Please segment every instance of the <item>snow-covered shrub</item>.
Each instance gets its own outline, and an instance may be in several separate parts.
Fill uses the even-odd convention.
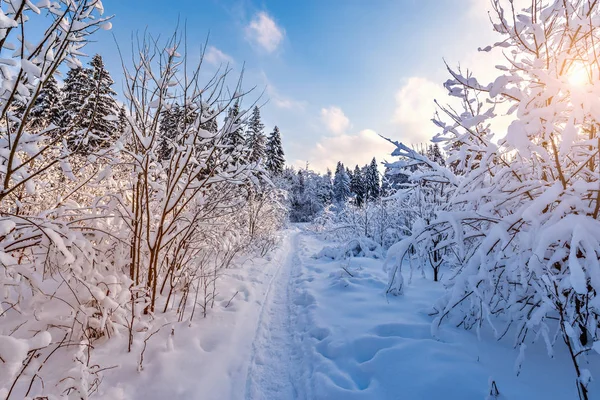
[[[333,194],[332,178],[330,173],[321,175],[307,168],[296,170],[289,168],[284,171],[282,175],[276,177],[275,184],[287,193],[287,203],[289,210],[289,218],[291,222],[310,222],[319,215],[332,200]]]
[[[311,223],[310,228],[326,240],[332,240],[340,242],[348,242],[352,240],[363,238],[374,242],[379,246],[386,249],[404,237],[408,233],[401,222],[404,212],[397,202],[386,199],[378,199],[373,201],[369,201],[358,207],[350,202],[341,207],[337,204],[330,205]]]
[[[314,257],[318,259],[328,259],[335,260],[346,259],[356,257],[363,257],[379,259],[379,258],[383,258],[383,250],[380,245],[372,240],[365,237],[353,239],[342,245],[336,247],[326,246],[317,253]]]
[[[398,185],[397,190],[390,196],[402,211],[399,222],[404,230],[409,236],[415,232],[419,234],[419,240],[409,245],[410,257],[417,261],[413,264],[421,269],[424,275],[424,268],[432,269],[434,281],[438,281],[440,272],[446,253],[446,233],[429,229],[432,223],[448,206],[448,201],[454,188],[447,176],[440,172],[445,168],[445,160],[439,149],[438,145],[430,145],[427,151],[411,149],[400,143],[392,142],[398,147],[391,155],[401,157],[400,161],[385,164],[388,171],[407,176],[407,181]],[[398,276],[402,264],[396,264],[392,266],[385,264],[391,273],[390,277]]]
[[[551,354],[558,334],[570,353],[576,374],[580,398],[589,399],[587,385],[592,375],[584,367],[586,357],[594,356],[593,345],[599,341],[600,239],[600,198],[598,194],[600,171],[598,128],[598,44],[596,40],[600,26],[600,9],[593,3],[578,1],[533,2],[529,9],[515,10],[512,2],[494,0],[495,17],[494,28],[504,39],[483,51],[503,47],[508,63],[497,67],[501,72],[494,82],[485,86],[468,74],[450,70],[452,77],[445,85],[451,95],[462,99],[463,111],[456,112],[454,107],[441,107],[447,118],[438,118],[436,122],[442,131],[434,140],[444,144],[448,157],[446,166],[434,166],[399,143],[397,153],[429,165],[438,179],[451,187],[451,199],[431,223],[413,231],[411,237],[393,246],[388,253],[388,263],[399,266],[410,248],[423,244],[431,250],[447,247],[446,257],[453,269],[448,281],[450,289],[435,323],[451,320],[456,325],[479,329],[487,322],[500,338],[512,328],[516,335],[516,346],[523,346],[528,339],[542,338]],[[506,108],[512,121],[505,133],[495,135],[490,123],[499,111]],[[397,269],[390,268],[390,285],[397,285]],[[434,245],[429,238],[441,234],[447,239]],[[574,75],[583,76],[583,81],[572,79]]]

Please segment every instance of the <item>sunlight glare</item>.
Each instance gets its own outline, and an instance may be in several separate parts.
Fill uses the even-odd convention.
[[[567,78],[569,83],[573,86],[583,86],[589,82],[589,77],[587,69],[581,65],[575,65],[569,72]]]

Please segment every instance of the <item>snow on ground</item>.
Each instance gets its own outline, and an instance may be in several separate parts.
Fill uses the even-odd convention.
[[[297,328],[302,330],[304,352],[311,357],[308,390],[314,399],[436,399],[484,400],[489,393],[489,379],[493,377],[502,395],[508,400],[531,399],[577,399],[575,376],[564,346],[557,344],[555,358],[549,358],[543,345],[534,344],[528,347],[519,377],[514,371],[519,350],[513,349],[511,338],[498,342],[484,333],[479,341],[475,333],[445,326],[438,333],[439,339],[433,339],[431,333],[432,317],[428,315],[434,303],[443,293],[443,286],[428,279],[416,278],[406,288],[404,297],[385,296],[386,276],[382,270],[382,261],[360,258],[333,262],[327,259],[311,259],[310,254],[316,254],[325,245],[313,236],[301,235],[300,240],[302,265],[294,277],[294,291],[298,297],[311,299],[302,311],[306,326]],[[590,387],[593,398],[600,398],[600,386],[596,383]],[[598,356],[589,369],[597,374],[600,370]]]
[[[197,318],[191,325],[184,323],[166,326],[149,340],[143,371],[136,370],[139,358],[107,372],[101,399],[232,399],[236,400],[319,399],[436,399],[484,400],[488,394],[490,376],[496,381],[500,391],[508,400],[531,399],[576,399],[577,395],[569,359],[559,344],[554,358],[549,358],[544,347],[536,344],[529,346],[519,377],[514,373],[518,350],[513,349],[509,339],[498,342],[483,334],[479,341],[473,332],[443,326],[437,340],[431,336],[431,306],[442,293],[441,284],[417,277],[406,288],[404,297],[385,296],[385,277],[380,260],[361,258],[339,261],[313,258],[327,244],[305,231],[292,229],[286,232],[281,247],[267,260],[249,262],[244,266],[226,271],[215,308],[206,318]],[[114,357],[125,349],[104,349],[104,358]],[[591,383],[592,398],[600,398],[600,384]],[[593,373],[600,370],[597,357],[589,368]],[[144,343],[136,343],[135,351],[139,354]]]
[[[139,355],[144,345],[138,341],[133,351],[136,355],[118,356],[127,350],[122,347],[96,349],[98,360],[105,364],[120,364],[119,368],[108,371],[100,388],[100,398],[107,400],[132,399],[156,400],[203,399],[244,399],[246,388],[246,377],[251,359],[258,359],[253,356],[255,335],[260,321],[264,324],[269,322],[264,310],[268,303],[278,300],[270,293],[285,286],[288,259],[294,252],[293,247],[297,231],[286,231],[280,247],[264,259],[246,261],[243,265],[226,270],[219,283],[215,306],[204,319],[198,311],[192,323],[186,322],[167,325],[148,340],[142,370],[138,372]]]

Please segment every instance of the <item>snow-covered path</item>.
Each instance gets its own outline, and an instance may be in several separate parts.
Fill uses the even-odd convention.
[[[290,251],[269,284],[259,319],[252,350],[250,364],[246,381],[245,399],[265,400],[279,398],[297,399],[300,395],[294,381],[300,373],[298,360],[299,354],[293,327],[295,315],[293,313],[291,299],[291,277],[295,269],[299,268],[300,262],[298,251],[299,232],[291,232],[291,244]]]

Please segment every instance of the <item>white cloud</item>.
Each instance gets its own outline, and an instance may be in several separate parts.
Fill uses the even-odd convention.
[[[328,169],[334,169],[338,161],[342,161],[347,166],[352,168],[357,164],[361,166],[370,162],[374,156],[379,163],[389,156],[395,147],[382,138],[374,131],[370,129],[366,129],[354,134],[344,134],[322,138],[308,153],[307,160],[296,160],[295,165],[299,167],[304,167],[308,161],[310,168],[320,172],[324,172]]]
[[[285,95],[281,93],[279,89],[274,85],[271,82],[264,71],[261,71],[260,76],[264,83],[266,89],[266,93],[271,103],[276,107],[280,109],[294,111],[301,111],[305,110],[306,106],[306,102],[297,100]]]
[[[321,108],[321,120],[330,131],[335,134],[341,134],[345,132],[350,126],[350,121],[339,107],[331,106],[330,108]]]
[[[233,64],[234,62],[233,58],[223,52],[217,48],[213,46],[209,46],[206,51],[204,55],[204,60],[210,64],[214,65],[227,64]]]
[[[436,84],[425,78],[419,77],[411,77],[406,82],[398,91],[395,96],[396,106],[393,118],[393,122],[401,129],[398,139],[409,144],[415,144],[428,142],[435,133],[435,127],[431,121],[436,110],[435,99],[440,100],[442,104],[448,99],[446,92],[442,85]]]
[[[270,99],[276,107],[282,109],[295,111],[299,111],[304,110],[306,106],[306,102],[296,100],[292,98],[282,95],[277,88],[272,85],[268,83],[267,86],[267,93]]]
[[[278,47],[282,41],[285,35],[284,29],[278,26],[272,18],[266,12],[259,12],[254,17],[250,23],[246,28],[246,35],[247,39],[263,48],[266,51],[270,53],[274,52]]]
[[[306,107],[306,102],[298,101],[288,97],[283,97],[278,94],[271,97],[275,106],[282,109],[293,110],[302,110]]]

